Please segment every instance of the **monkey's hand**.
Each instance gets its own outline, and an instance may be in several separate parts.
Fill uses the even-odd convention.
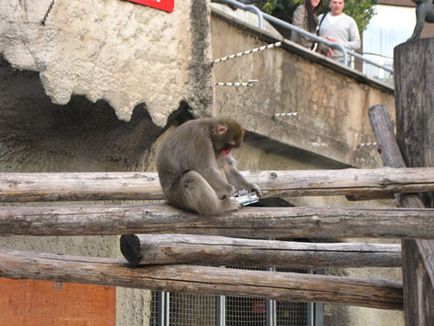
[[[218,189],[215,189],[217,195],[219,199],[223,199],[227,198],[228,199],[234,195],[235,189],[232,185],[227,183],[223,183]]]
[[[258,197],[262,197],[262,192],[258,185],[254,184],[250,184],[248,189],[250,192],[254,192],[256,193]]]

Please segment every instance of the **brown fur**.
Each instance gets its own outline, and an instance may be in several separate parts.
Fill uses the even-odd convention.
[[[260,195],[260,191],[258,187],[246,181],[236,168],[230,150],[241,145],[244,133],[242,127],[233,119],[222,119],[206,118],[189,121],[181,125],[164,142],[157,156],[157,169],[165,197],[171,205],[183,209],[196,212],[202,215],[216,215],[226,212],[235,210],[239,208],[238,203],[230,199],[235,190],[243,189],[255,191]]]

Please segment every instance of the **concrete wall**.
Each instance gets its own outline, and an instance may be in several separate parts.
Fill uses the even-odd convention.
[[[232,82],[252,80],[258,80],[256,86],[248,88],[217,87],[215,91],[214,111],[216,115],[225,115],[233,117],[241,121],[246,129],[289,145],[356,167],[379,166],[378,155],[370,149],[359,148],[360,144],[374,141],[367,113],[369,107],[375,104],[384,104],[389,108],[392,116],[394,112],[394,100],[392,88],[333,61],[288,41],[284,41],[282,48],[267,50],[214,65],[214,74],[216,82]],[[238,13],[229,14],[221,11],[217,5],[213,5],[213,16],[211,28],[213,57],[218,58],[279,41],[280,38],[271,33],[260,31],[237,18]],[[297,112],[297,117],[273,117],[277,113],[287,113]]]

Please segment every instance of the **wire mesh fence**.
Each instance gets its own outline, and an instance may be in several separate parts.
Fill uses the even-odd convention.
[[[278,301],[270,305],[271,300],[259,298],[254,298],[226,296],[223,312],[224,326],[307,326],[309,322],[309,304],[305,303],[284,301]],[[158,301],[162,299],[157,292],[153,292],[150,326],[220,326],[217,318],[218,306],[218,300],[216,296],[197,295],[177,293],[170,293],[170,299],[165,301],[166,309],[164,313],[160,308]],[[275,269],[275,271],[280,272],[310,273],[310,270],[300,269]],[[271,268],[249,268],[237,266],[226,266],[229,268],[267,271]],[[282,241],[292,241],[295,239],[282,239]],[[160,315],[163,313],[166,317]]]

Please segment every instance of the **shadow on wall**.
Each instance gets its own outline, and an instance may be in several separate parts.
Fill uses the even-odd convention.
[[[37,72],[16,70],[10,66],[8,62],[0,57],[0,171],[118,171],[147,169],[144,162],[146,154],[154,143],[167,127],[161,128],[153,123],[145,104],[140,104],[135,107],[130,121],[126,122],[118,119],[112,107],[106,102],[101,100],[93,104],[83,96],[73,96],[67,105],[58,105],[51,103],[51,99],[45,94]],[[185,119],[190,109],[183,101],[169,120],[172,124],[177,120]]]

